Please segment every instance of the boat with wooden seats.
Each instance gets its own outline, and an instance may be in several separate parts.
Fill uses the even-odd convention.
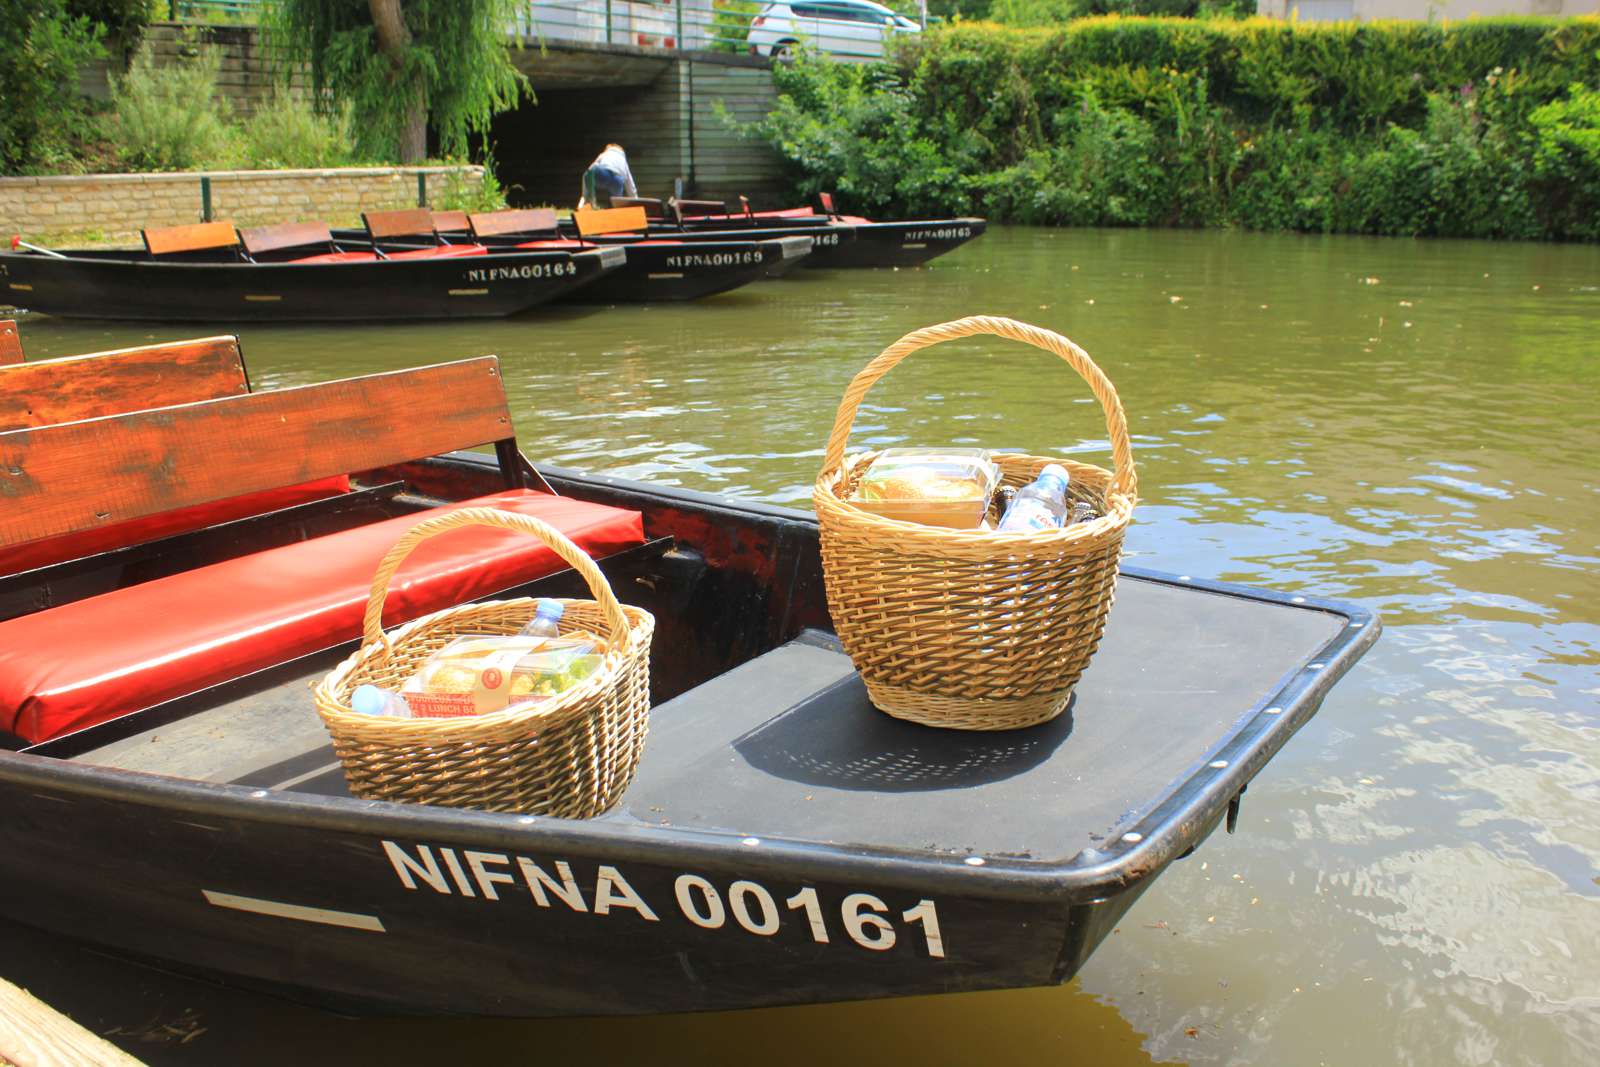
[[[803,232],[753,239],[748,235],[730,239],[689,242],[667,238],[641,238],[647,222],[641,208],[579,211],[574,218],[575,236],[564,236],[556,212],[550,209],[512,209],[484,213],[432,212],[429,232],[410,235],[416,240],[486,247],[495,255],[545,249],[576,251],[598,247],[620,247],[628,252],[626,267],[561,299],[572,303],[633,303],[690,300],[735,289],[762,278],[781,276],[798,266],[813,251],[814,239]],[[339,240],[361,240],[356,231],[336,231]]]
[[[496,359],[487,357],[279,390],[248,392],[222,373],[229,346],[210,339],[199,401],[148,394],[109,356],[81,362],[75,376],[104,379],[91,418],[73,418],[70,397],[52,395],[49,416],[0,433],[0,542],[9,551],[98,534],[110,541],[0,578],[0,876],[9,917],[134,958],[351,1012],[544,1016],[699,1011],[1053,984],[1070,979],[1152,880],[1237,814],[1240,795],[1378,635],[1378,619],[1358,606],[1125,568],[1102,644],[1064,715],[1039,727],[998,734],[932,730],[878,713],[830,629],[815,520],[809,513],[530,464],[518,449]],[[655,614],[651,728],[637,776],[616,808],[587,821],[352,799],[309,690],[353,649],[377,561],[416,522],[469,504],[544,519],[593,556],[621,600]],[[390,590],[385,625],[479,598],[587,595],[576,575],[542,544],[505,530],[459,530],[421,545]],[[154,534],[132,524],[327,479],[349,479],[328,496]],[[27,366],[0,368],[0,393],[55,389],[49,375],[9,379]]]
[[[752,210],[747,199],[740,196],[737,211],[724,201],[671,199],[665,202],[643,198],[613,198],[613,202],[641,206],[651,213],[653,233],[684,235],[714,233],[724,236],[742,232],[782,232],[792,228],[797,232],[849,232],[852,239],[834,242],[822,241],[804,265],[815,268],[899,267],[921,265],[986,233],[988,220],[976,217],[880,221],[838,212],[830,193],[819,195],[821,211],[807,207],[759,212]]]
[[[253,322],[377,320],[498,317],[517,313],[563,296],[625,266],[626,251],[614,248],[525,250],[488,257],[485,248],[383,250],[369,242],[359,248],[335,241],[325,226],[303,223],[238,231],[229,221],[145,230],[143,251],[109,250],[47,251],[19,248],[0,253],[0,279],[6,297],[31,310],[67,317],[175,321]]]

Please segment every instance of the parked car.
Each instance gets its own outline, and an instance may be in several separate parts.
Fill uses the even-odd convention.
[[[885,53],[885,42],[891,34],[920,33],[921,29],[916,22],[870,0],[775,0],[753,18],[748,37],[749,49],[752,54],[782,58],[791,55],[795,47],[802,44],[818,51],[840,57],[862,59],[881,58]]]

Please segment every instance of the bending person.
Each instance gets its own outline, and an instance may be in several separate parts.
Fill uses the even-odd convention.
[[[637,196],[637,190],[623,147],[612,142],[606,146],[584,173],[582,181],[582,192],[579,203],[579,208],[609,206],[611,196]]]

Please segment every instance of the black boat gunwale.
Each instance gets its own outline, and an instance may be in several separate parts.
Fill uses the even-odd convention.
[[[604,858],[623,845],[637,860],[672,865],[730,862],[754,873],[803,866],[810,878],[859,878],[866,867],[880,885],[1023,902],[1086,903],[1137,889],[1202,840],[1248,783],[1316,711],[1330,688],[1375,641],[1382,627],[1375,612],[1349,603],[1123,566],[1122,578],[1322,613],[1344,620],[1338,631],[1248,710],[1184,780],[1159,786],[1160,802],[1103,848],[1086,849],[1068,857],[984,856],[977,866],[963,856],[854,844],[841,845],[779,837],[751,838],[734,831],[498,814],[262,789],[68,762],[49,753],[74,735],[15,752],[0,752],[0,778],[33,788],[136,803],[185,814],[205,814],[319,830],[422,841],[476,842],[510,851],[561,847],[571,857]],[[659,501],[782,521],[815,531],[815,516],[800,510],[542,465],[537,470],[556,484],[597,484]],[[453,453],[442,459],[451,464],[494,467],[494,458],[478,453]]]

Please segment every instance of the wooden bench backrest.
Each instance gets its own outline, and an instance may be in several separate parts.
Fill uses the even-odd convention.
[[[649,225],[644,209],[639,206],[607,209],[578,209],[573,214],[580,235],[586,236],[622,232],[644,232]]]
[[[239,240],[235,225],[230,221],[212,222],[178,226],[146,229],[142,232],[147,251],[152,255],[163,255],[184,252],[237,247]]]
[[[704,216],[726,214],[727,208],[725,201],[715,200],[690,200],[680,199],[674,201],[680,217]]]
[[[0,366],[4,366],[22,362],[23,358],[23,353],[17,326],[14,320],[6,319],[0,319]]]
[[[514,437],[497,358],[488,357],[10,432],[0,436],[0,544],[18,543],[85,530],[220,499],[395,464],[482,444],[512,442]]]
[[[473,235],[478,237],[511,234],[530,234],[553,233],[559,230],[559,220],[554,209],[512,209],[485,213],[474,213],[469,215],[469,222]]]
[[[612,208],[630,207],[640,207],[644,209],[648,218],[653,219],[664,219],[664,208],[663,201],[657,198],[639,197],[613,196],[610,202]]]
[[[832,194],[827,192],[823,192],[819,194],[819,202],[824,213],[830,217],[837,215],[833,199]]]
[[[0,367],[0,432],[49,425],[243,394],[250,388],[237,337],[217,336]]]
[[[246,253],[255,254],[291,248],[318,245],[331,245],[333,240],[329,227],[325,222],[292,222],[275,225],[239,230],[239,236]]]
[[[425,208],[408,209],[363,213],[362,217],[370,238],[382,238],[423,235],[432,238],[435,234],[432,212]]]
[[[464,211],[433,211],[431,215],[432,224],[435,231],[443,233],[465,232],[469,230],[468,214]]]

